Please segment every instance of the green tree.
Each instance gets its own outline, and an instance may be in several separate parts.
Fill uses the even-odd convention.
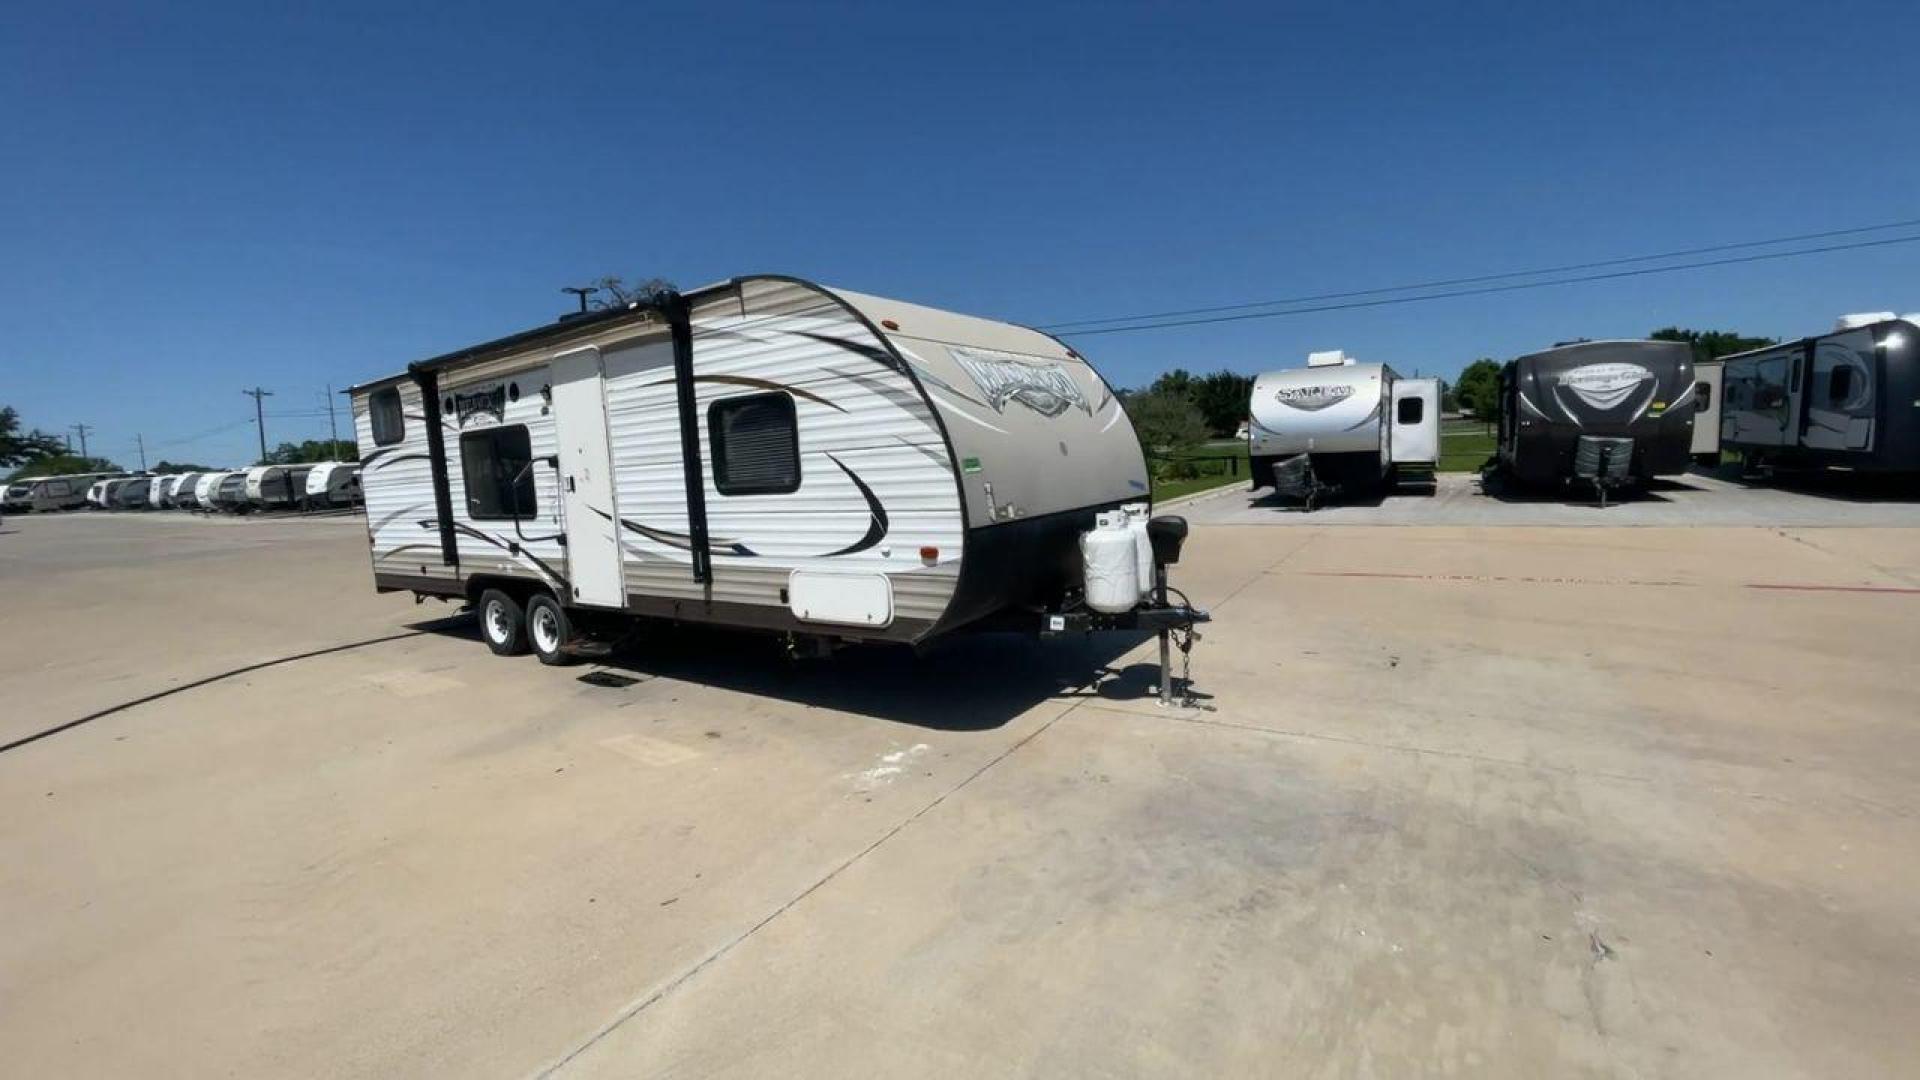
[[[1747,336],[1731,331],[1700,331],[1674,326],[1669,326],[1653,331],[1649,336],[1654,340],[1685,342],[1691,346],[1695,363],[1777,344],[1778,340],[1773,338]]]
[[[1240,423],[1248,417],[1253,377],[1222,369],[1193,381],[1189,391],[1190,400],[1198,407],[1211,434],[1218,436],[1231,436],[1238,430]]]
[[[1454,393],[1460,408],[1487,424],[1492,424],[1498,413],[1498,384],[1501,365],[1493,359],[1483,357],[1472,362],[1464,368],[1454,385]]]
[[[589,303],[593,310],[605,310],[616,307],[623,307],[630,303],[651,300],[665,292],[677,291],[677,286],[670,280],[658,277],[645,278],[629,285],[621,276],[601,276],[592,283],[592,287],[598,290]]]
[[[8,480],[17,480],[43,476],[101,472],[124,472],[119,466],[104,458],[84,457],[62,453],[57,453],[35,459],[13,473]]]
[[[1182,465],[1173,458],[1194,448],[1206,439],[1209,430],[1200,411],[1184,394],[1154,390],[1130,395],[1124,405],[1156,474],[1164,476],[1176,474]]]
[[[60,437],[42,432],[36,429],[21,435],[18,413],[11,407],[0,407],[0,467],[9,467],[64,453],[66,449],[65,442]]]
[[[182,462],[174,462],[164,459],[153,466],[153,472],[160,474],[179,474],[199,472],[203,473],[217,471],[214,467],[198,464]]]
[[[307,440],[300,443],[282,442],[257,463],[264,465],[283,465],[338,461],[358,461],[358,448],[354,442],[346,440]]]

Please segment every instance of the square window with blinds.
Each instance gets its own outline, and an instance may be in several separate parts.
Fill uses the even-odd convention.
[[[719,399],[708,408],[708,426],[715,485],[721,494],[729,496],[791,493],[799,488],[801,480],[795,408],[792,397],[782,391]]]

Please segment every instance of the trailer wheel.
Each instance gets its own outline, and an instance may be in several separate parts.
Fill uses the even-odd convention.
[[[487,589],[480,595],[478,608],[481,632],[490,650],[496,655],[507,656],[523,655],[527,650],[526,614],[521,604],[508,594],[498,589]]]
[[[565,610],[552,595],[541,593],[530,599],[526,607],[527,638],[539,660],[544,664],[558,666],[572,663],[576,659],[565,650],[573,638],[573,628]]]

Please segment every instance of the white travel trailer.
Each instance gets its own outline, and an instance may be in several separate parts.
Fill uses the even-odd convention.
[[[306,478],[312,467],[307,465],[288,466],[258,466],[245,471],[245,493],[247,501],[261,508],[284,508],[298,505],[304,498]]]
[[[193,498],[194,504],[198,509],[209,510],[214,508],[214,494],[222,480],[229,473],[218,471],[201,474],[194,484]]]
[[[245,512],[251,509],[246,489],[247,483],[247,473],[243,471],[233,471],[222,474],[218,483],[212,488],[210,508],[228,512]]]
[[[361,501],[361,471],[358,463],[344,462],[328,462],[314,465],[305,478],[305,497],[307,505],[314,508],[354,505]]]
[[[195,472],[179,474],[174,477],[167,490],[166,505],[170,508],[182,509],[196,506],[195,493],[199,479],[206,474]]]
[[[86,473],[39,477],[21,480],[7,486],[4,495],[4,509],[15,512],[48,512],[77,508],[87,504],[89,491],[94,483],[108,474]]]
[[[642,615],[785,632],[809,648],[849,639],[921,643],[964,627],[1024,626],[1045,632],[1127,627],[1179,632],[1206,618],[1131,571],[1139,602],[1125,610],[1090,605],[1080,544],[1100,515],[1149,498],[1147,465],[1130,421],[1105,380],[1072,348],[1031,329],[767,275],[574,318],[411,365],[408,372],[351,389],[376,589],[471,600],[494,652],[536,651],[545,662],[562,662],[576,638]],[[1185,522],[1161,518],[1139,529],[1161,568],[1175,560]]]
[[[1307,368],[1264,373],[1256,378],[1251,392],[1248,443],[1254,487],[1273,484],[1279,494],[1304,499],[1309,507],[1317,496],[1330,491],[1379,488],[1401,473],[1436,469],[1440,450],[1438,380],[1401,378],[1386,364],[1358,363],[1337,350],[1310,354]]]

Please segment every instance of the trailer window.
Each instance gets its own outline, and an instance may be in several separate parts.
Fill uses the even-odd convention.
[[[786,494],[797,490],[801,481],[795,408],[792,397],[782,391],[728,398],[716,401],[709,407],[708,420],[715,487],[724,495]]]
[[[1399,400],[1396,405],[1396,419],[1399,424],[1418,424],[1422,422],[1424,414],[1424,399],[1419,397],[1407,397]]]
[[[404,438],[404,418],[399,391],[396,386],[372,392],[369,398],[369,412],[374,443],[378,446],[387,446],[402,442]]]
[[[1712,387],[1710,383],[1702,381],[1696,383],[1696,412],[1706,412],[1712,407]]]
[[[537,517],[536,492],[531,469],[527,468],[532,459],[528,429],[523,424],[471,432],[461,436],[461,456],[463,480],[469,516],[477,520]]]

